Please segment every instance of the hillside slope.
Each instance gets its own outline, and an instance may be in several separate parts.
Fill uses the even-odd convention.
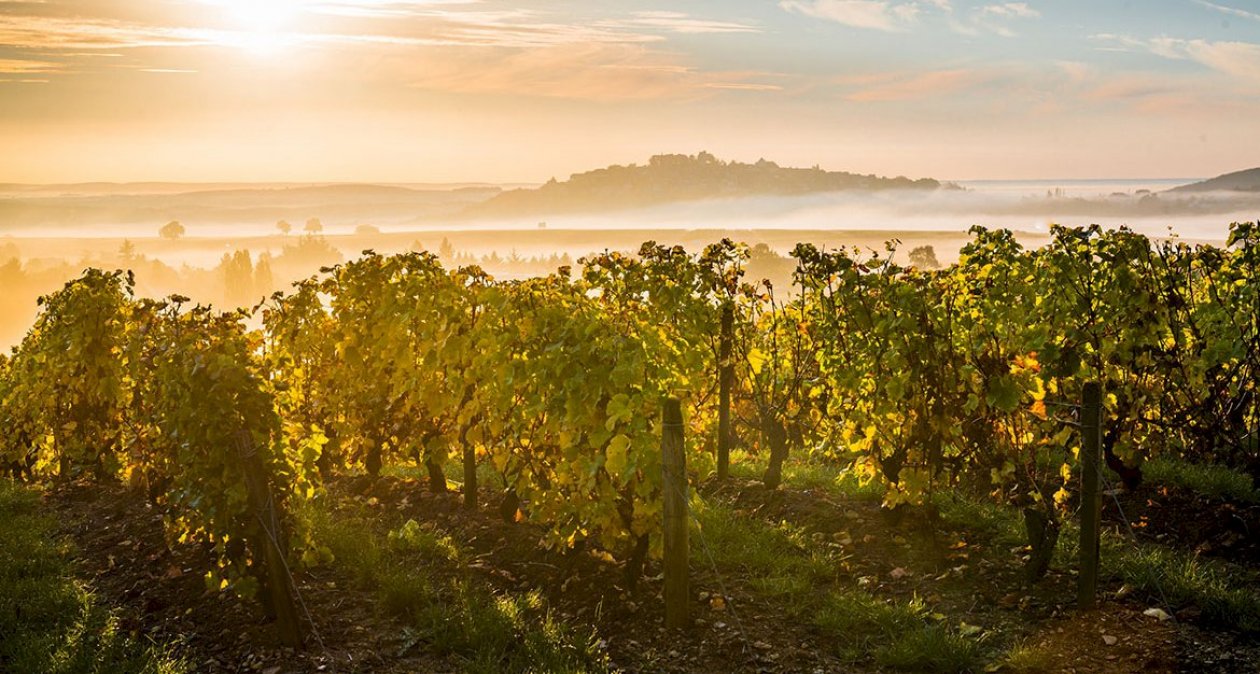
[[[1204,192],[1221,191],[1260,192],[1260,167],[1224,174],[1211,179],[1174,188],[1170,192]]]
[[[934,179],[912,180],[904,177],[890,178],[810,168],[785,168],[764,159],[752,164],[722,161],[705,151],[695,155],[656,155],[645,165],[613,166],[573,175],[564,183],[553,180],[536,189],[520,189],[504,192],[484,203],[472,205],[463,213],[469,217],[493,217],[624,210],[677,202],[748,196],[793,195],[830,191],[903,189],[934,190],[943,186]]]

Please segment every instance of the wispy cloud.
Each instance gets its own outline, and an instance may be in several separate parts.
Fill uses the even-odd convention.
[[[781,0],[778,5],[786,11],[811,17],[835,22],[853,27],[886,31],[896,31],[905,30],[907,26],[915,20],[920,10],[918,3],[908,2],[897,3],[880,0]]]
[[[855,83],[862,86],[845,97],[849,100],[859,102],[876,102],[917,100],[942,96],[958,92],[984,79],[977,72],[966,69],[954,69],[917,73],[892,73],[871,77],[859,78]]]
[[[38,60],[12,59],[0,59],[0,74],[23,74],[46,73],[59,71],[63,68],[62,64]]]
[[[1039,18],[1041,13],[1023,1],[985,5],[975,8],[965,17],[951,19],[950,28],[958,33],[972,36],[989,33],[1005,37],[1014,37],[1018,34],[1009,25],[1011,21]]]
[[[142,22],[113,2],[84,3],[79,0],[50,0],[46,3],[0,3],[0,67],[0,74],[66,73],[76,70],[122,69],[158,74],[197,72],[175,51],[192,47],[277,52],[301,48],[371,49],[388,57],[390,75],[418,88],[460,93],[507,94],[593,100],[622,100],[714,96],[722,93],[779,91],[782,87],[759,73],[703,70],[683,63],[682,54],[657,48],[672,35],[757,33],[762,29],[750,22],[730,19],[715,20],[677,11],[640,11],[591,21],[477,0],[288,0],[278,16],[264,13],[268,26],[251,30],[247,20],[256,7],[243,8],[234,0],[185,0],[181,6],[194,14],[149,16]],[[89,55],[128,53],[126,58],[104,63]]]
[[[767,92],[780,91],[784,88],[780,85],[763,83],[743,82],[709,82],[702,85],[702,88],[722,90],[760,92]]]
[[[0,15],[0,45],[7,49],[62,50],[107,50],[146,47],[174,47],[212,44],[214,31],[194,29],[151,26],[104,19],[71,19],[56,17],[10,16]]]
[[[774,75],[755,72],[704,72],[671,60],[640,45],[577,44],[544,49],[515,50],[508,54],[468,49],[446,54],[446,58],[431,63],[411,80],[413,87],[449,92],[518,95],[605,101],[695,97],[707,90],[778,91],[779,85],[765,81]]]
[[[858,28],[895,32],[907,31],[929,17],[944,18],[945,23],[955,32],[967,35],[978,35],[987,32],[1011,37],[1016,34],[1005,24],[1014,20],[1039,18],[1042,14],[1026,2],[999,3],[977,6],[968,11],[956,12],[951,0],[780,0],[779,5],[785,11]]]
[[[1027,3],[1021,2],[1009,2],[1011,3],[993,4],[980,7],[979,14],[986,15],[1011,18],[1037,18],[1042,15],[1039,11],[1030,7]]]
[[[1229,15],[1256,21],[1260,21],[1260,13],[1235,8],[1218,4],[1204,0],[1194,0],[1195,3],[1219,12]]]
[[[1144,39],[1123,35],[1100,33],[1090,37],[1102,44],[1101,49],[1132,51],[1144,51],[1171,60],[1191,61],[1229,77],[1252,93],[1260,93],[1260,44],[1235,41],[1216,41],[1162,37]]]
[[[1260,44],[1240,42],[1212,42],[1204,40],[1161,40],[1159,43],[1161,51],[1179,54],[1222,73],[1247,81],[1254,87],[1260,87]]]
[[[610,22],[611,25],[630,26],[661,29],[671,32],[683,34],[730,33],[756,33],[761,31],[758,27],[749,23],[695,18],[685,13],[670,11],[646,11],[635,13],[632,19]]]

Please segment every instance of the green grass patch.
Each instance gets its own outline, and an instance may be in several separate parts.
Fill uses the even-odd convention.
[[[1124,535],[1104,530],[1101,542],[1101,571],[1103,576],[1118,580],[1135,591],[1143,593],[1153,605],[1160,605],[1165,598],[1173,607],[1198,606],[1205,620],[1217,625],[1230,626],[1249,632],[1260,632],[1260,593],[1221,563],[1196,557],[1193,553],[1148,543],[1139,543]],[[1002,546],[1022,545],[1026,542],[1020,513],[1014,509],[954,496],[938,498],[943,520],[955,526],[987,536]],[[1055,567],[1067,569],[1076,567],[1079,547],[1079,529],[1076,521],[1064,521],[1055,558]]]
[[[979,535],[992,543],[1001,547],[1013,547],[1026,544],[1027,538],[1021,513],[1011,508],[1002,506],[992,502],[968,498],[956,492],[945,494],[939,493],[934,496],[933,503],[937,506],[942,522],[950,526]]]
[[[976,639],[964,636],[956,630],[944,624],[917,626],[893,635],[891,643],[880,647],[874,653],[876,662],[884,666],[904,670],[949,673],[969,672],[978,670],[982,654],[982,644]]]
[[[1250,503],[1260,502],[1260,489],[1257,489],[1251,476],[1224,466],[1194,463],[1174,458],[1157,458],[1146,461],[1142,466],[1143,476],[1154,484],[1185,488],[1211,499]]]
[[[1142,592],[1157,604],[1165,599],[1175,607],[1193,605],[1198,607],[1204,620],[1216,625],[1231,627],[1250,633],[1260,632],[1260,590],[1243,586],[1223,565],[1197,558],[1189,553],[1148,545],[1137,546],[1112,536],[1106,536],[1103,545],[1103,571],[1119,578],[1134,590]]]
[[[575,630],[555,619],[536,592],[521,594],[497,594],[483,588],[461,566],[468,555],[448,535],[410,520],[390,530],[381,524],[379,516],[368,513],[333,513],[313,509],[303,514],[317,537],[328,545],[340,567],[350,572],[363,587],[375,590],[384,611],[408,623],[403,641],[413,647],[422,643],[441,655],[453,655],[467,673],[530,672],[582,673],[606,671],[605,659],[596,646],[596,633]]]
[[[56,539],[52,520],[40,514],[38,494],[0,478],[0,653],[0,671],[63,674],[90,672],[94,674],[179,674],[191,670],[184,662],[154,644],[121,632],[115,614],[99,603],[88,588],[74,578],[66,544]]]
[[[699,515],[703,540],[692,545],[708,545],[719,568],[747,575],[750,588],[762,596],[776,600],[824,634],[837,655],[853,663],[871,662],[894,669],[952,672],[975,669],[981,660],[980,641],[963,635],[929,613],[921,601],[901,602],[884,601],[860,589],[843,587],[837,572],[841,559],[810,540],[805,530],[786,523],[770,524],[746,517],[723,505],[709,505]]]
[[[1058,663],[1058,659],[1056,655],[1042,647],[1031,645],[1025,642],[1016,645],[1009,650],[1002,663],[1005,669],[1010,671],[1030,674],[1053,671]]]
[[[805,530],[787,523],[769,524],[759,520],[754,521],[723,505],[709,504],[697,512],[700,525],[692,545],[698,555],[712,553],[715,563],[721,568],[734,570],[748,576],[753,588],[766,595],[784,598],[795,602],[808,598],[817,584],[834,582],[837,564],[834,559],[810,540]]]
[[[881,501],[885,491],[884,485],[877,480],[863,481],[842,462],[831,461],[818,457],[791,455],[783,464],[783,484],[786,488],[820,490],[829,492],[848,499],[867,501]],[[767,467],[765,456],[750,455],[743,450],[734,450],[731,457],[731,474],[737,478],[761,480]]]

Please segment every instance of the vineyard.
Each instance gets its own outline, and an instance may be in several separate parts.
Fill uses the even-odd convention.
[[[192,647],[192,671],[393,671],[994,671],[1254,668],[1260,650],[1260,226],[1232,224],[1226,247],[1153,239],[1125,230],[1055,227],[1049,245],[1026,250],[1010,231],[975,228],[957,263],[943,269],[916,269],[892,241],[884,251],[797,249],[790,288],[746,276],[747,246],[726,239],[696,253],[648,242],[635,254],[605,252],[541,278],[500,282],[476,267],[448,269],[431,253],[363,254],[245,309],[223,313],[176,295],[160,301],[136,297],[130,272],[91,270],[40,301],[41,313],[21,344],[0,360],[0,466],[73,522],[103,508],[128,523],[126,542],[159,560],[147,571],[110,560],[101,575],[144,572],[186,585],[184,594],[207,622],[268,623],[255,649],[289,647],[263,663],[203,659]],[[1094,384],[1101,390],[1102,576],[1098,611],[1080,615],[1073,605],[1081,510],[1083,398]],[[681,436],[692,575],[688,624],[675,636],[659,632],[667,496],[661,442]],[[361,647],[335,605],[402,637]],[[345,654],[386,649],[391,663],[351,663]],[[681,428],[662,421],[670,399],[681,402]],[[0,647],[0,670],[23,660]],[[168,626],[151,638],[171,641],[179,630]],[[1071,660],[1086,641],[1096,652]]]

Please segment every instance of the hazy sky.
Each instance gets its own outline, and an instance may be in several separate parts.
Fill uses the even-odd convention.
[[[432,0],[0,0],[0,181],[195,180],[540,181],[611,163],[643,162],[651,153],[710,151],[724,158],[937,178],[1199,177],[1260,165],[1260,0],[1046,0],[998,4],[957,0],[699,0],[691,2]]]

